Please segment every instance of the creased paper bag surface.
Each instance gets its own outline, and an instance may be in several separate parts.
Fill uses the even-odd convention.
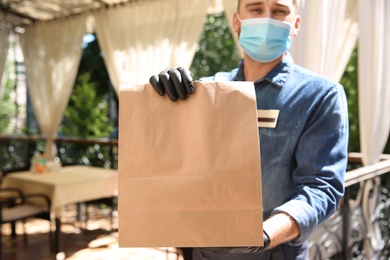
[[[262,209],[260,161],[255,94],[253,83],[245,82],[209,82],[205,83],[195,82],[195,93],[183,101],[171,102],[167,96],[161,97],[154,91],[152,85],[122,86],[119,95],[120,104],[119,113],[119,192],[118,201],[119,223],[119,247],[201,247],[224,246],[247,246],[262,245]]]

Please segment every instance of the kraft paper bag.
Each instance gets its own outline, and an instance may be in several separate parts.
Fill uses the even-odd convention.
[[[119,194],[118,198],[119,222],[119,247],[192,247],[247,246],[263,245],[262,226],[262,206],[260,156],[255,95],[253,83],[247,82],[205,83],[195,82],[195,93],[183,101],[171,102],[167,96],[161,97],[153,89],[152,85],[121,86],[119,97],[120,101],[119,116]]]

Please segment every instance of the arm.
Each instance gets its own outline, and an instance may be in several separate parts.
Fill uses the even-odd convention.
[[[264,246],[252,247],[221,247],[203,248],[219,254],[236,254],[259,253],[271,249],[281,244],[291,241],[299,236],[299,228],[295,220],[291,218],[288,214],[284,213],[279,213],[272,216],[266,220],[263,224],[263,230]]]
[[[274,209],[272,215],[280,213],[287,213],[295,220],[299,227],[300,235],[294,240],[290,241],[291,244],[298,245],[306,241],[309,236],[314,229],[336,211],[338,204],[344,193],[344,174],[346,169],[347,159],[348,133],[348,120],[347,105],[343,88],[339,85],[333,85],[319,97],[317,95],[317,102],[313,104],[313,111],[307,116],[308,120],[300,137],[294,153],[296,166],[292,173],[292,177],[295,185],[295,191],[290,200]]]
[[[263,228],[269,236],[271,242],[269,248],[271,249],[281,244],[285,243],[294,239],[298,237],[300,233],[299,228],[295,220],[290,216],[284,213],[278,213],[265,220],[263,224]]]

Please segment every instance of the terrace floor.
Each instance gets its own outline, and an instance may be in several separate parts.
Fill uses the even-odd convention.
[[[10,235],[10,226],[6,224],[2,226],[3,238],[2,245],[2,260],[94,260],[180,260],[184,260],[181,251],[174,248],[118,248],[118,242],[117,219],[114,215],[113,229],[111,230],[110,223],[107,210],[103,210],[93,207],[89,207],[90,216],[88,222],[83,224],[83,228],[80,228],[80,224],[76,221],[77,217],[76,211],[71,206],[62,217],[61,238],[61,253],[55,254],[50,252],[49,243],[49,222],[44,220],[32,219],[25,224],[26,231],[28,235],[28,242],[26,246],[23,242],[23,224],[17,224],[17,239],[12,239]]]

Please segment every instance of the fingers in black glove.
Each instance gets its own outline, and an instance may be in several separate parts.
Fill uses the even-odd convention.
[[[166,92],[171,101],[175,101],[179,98],[185,100],[188,94],[192,94],[194,91],[193,79],[189,70],[181,67],[177,68],[172,67],[168,67],[157,76],[153,75],[150,79],[150,83],[158,94],[162,97]]]
[[[180,71],[179,70],[175,68],[172,68],[168,70],[168,73],[169,75],[174,88],[173,89],[170,94],[168,91],[168,89],[166,90],[168,95],[172,101],[175,101],[171,98],[174,98],[176,101],[178,97],[183,100],[184,100],[187,98],[187,94]],[[165,86],[165,79],[161,79],[164,80],[163,83]]]
[[[267,233],[264,230],[263,232],[264,246],[254,247],[212,247],[202,248],[204,249],[212,251],[219,254],[243,254],[256,253],[260,253],[265,251],[269,249],[270,243],[271,242],[270,238]]]
[[[150,83],[158,94],[161,96],[162,96],[166,93],[165,92],[164,88],[157,75],[153,75],[153,77],[152,75],[149,81]]]
[[[191,94],[194,93],[194,88],[193,79],[189,70],[185,68],[179,67],[178,69],[180,72],[182,76],[182,81],[185,87],[187,94]]]

